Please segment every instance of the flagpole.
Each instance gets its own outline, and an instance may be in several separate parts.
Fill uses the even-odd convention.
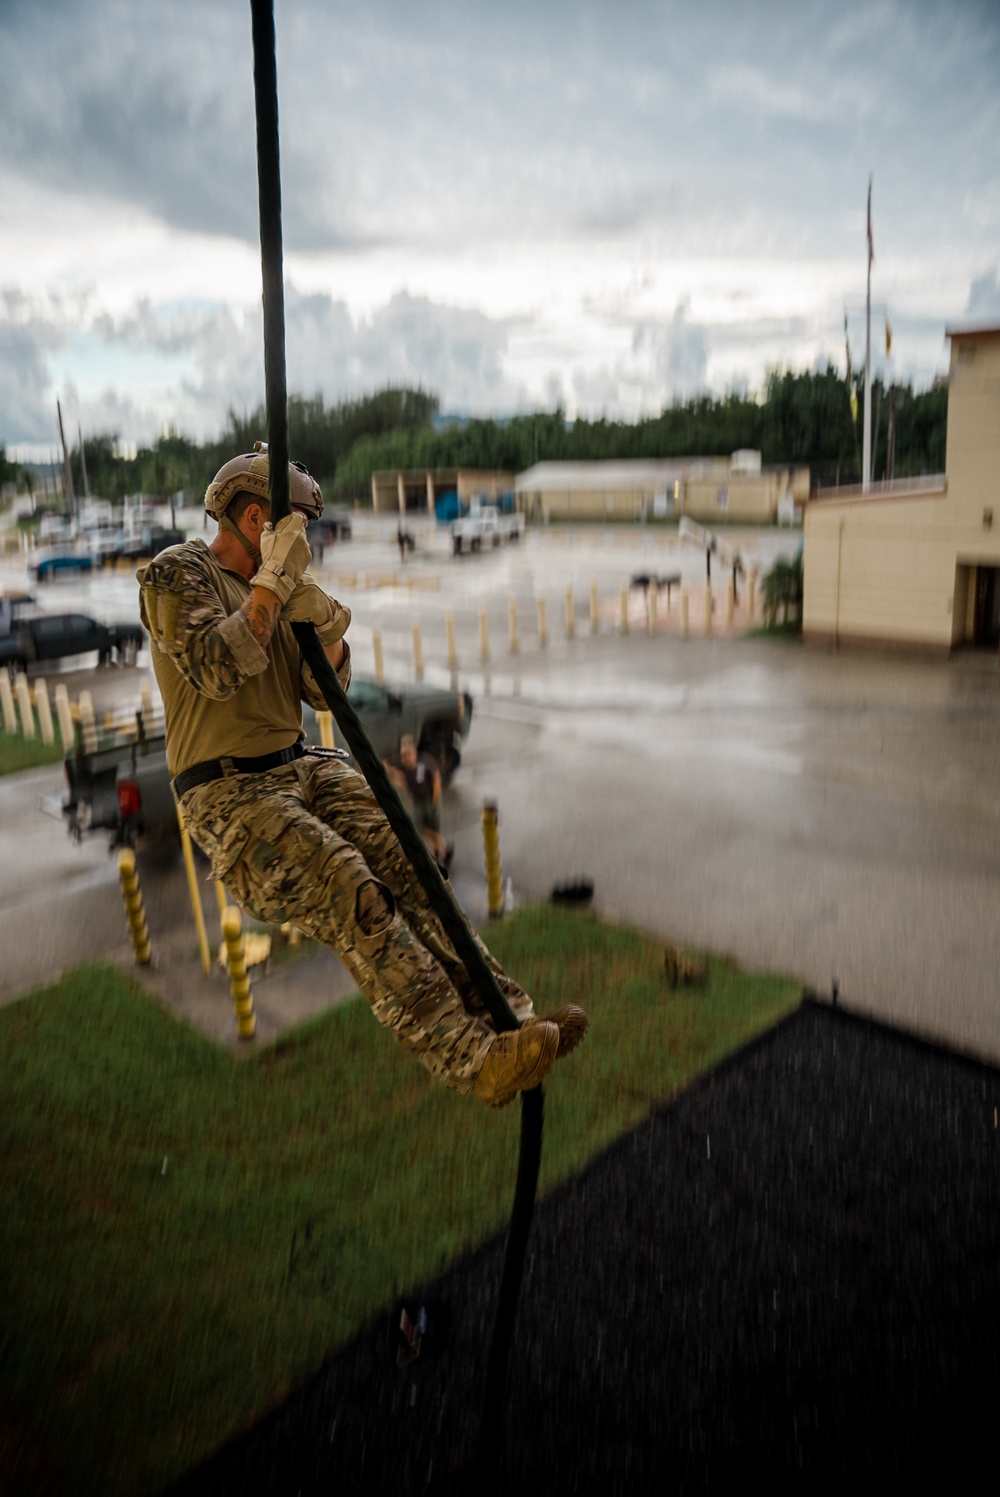
[[[863,439],[862,478],[862,492],[868,492],[871,485],[871,269],[873,257],[873,246],[871,220],[871,208],[872,176],[870,174],[868,190],[867,229],[868,262],[867,269],[865,370]]]

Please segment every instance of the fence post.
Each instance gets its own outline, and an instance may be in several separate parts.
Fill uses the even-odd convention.
[[[537,600],[537,610],[539,645],[540,649],[546,647],[548,639],[546,602],[544,596],[539,596]]]
[[[747,585],[747,610],[750,620],[754,619],[756,606],[756,593],[757,571],[757,567],[751,567],[748,572]]]
[[[705,586],[704,607],[704,621],[705,633],[708,634],[712,632],[713,599],[711,584],[707,582]]]
[[[459,664],[457,652],[454,611],[448,610],[445,616],[448,662],[449,667],[452,672],[456,672]]]
[[[727,578],[726,599],[726,622],[728,627],[732,626],[734,617],[735,595],[735,586],[732,577]]]
[[[510,596],[508,603],[509,635],[509,646],[511,654],[517,654],[519,650],[519,636],[517,602],[515,596]]]
[[[35,702],[42,740],[47,745],[54,744],[55,736],[46,681],[42,678],[37,678],[35,685]]]
[[[683,639],[689,639],[689,593],[686,586],[682,586],[680,595],[681,617],[681,633]]]
[[[647,596],[647,627],[649,635],[656,635],[658,628],[658,598],[659,590],[656,580],[651,580],[648,587]]]
[[[21,731],[24,738],[28,740],[35,739],[35,724],[30,692],[26,674],[22,672],[18,674],[15,686],[15,693],[17,700],[21,722]]]
[[[596,579],[591,581],[590,590],[590,615],[591,633],[596,635],[599,631],[599,597],[598,584]]]
[[[565,599],[566,634],[567,639],[573,639],[575,632],[575,619],[573,589],[572,584],[568,584],[566,588]]]
[[[479,610],[480,659],[485,663],[490,659],[488,615],[487,609],[484,604]]]
[[[622,582],[620,592],[620,631],[622,635],[627,635],[629,631],[629,592],[628,585]]]

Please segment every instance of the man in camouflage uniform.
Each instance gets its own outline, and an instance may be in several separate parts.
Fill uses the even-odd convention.
[[[254,452],[224,464],[206,493],[206,508],[220,526],[211,546],[198,539],[167,549],[139,572],[140,609],[165,710],[168,762],[176,797],[213,871],[250,915],[270,923],[290,922],[334,949],[352,973],[378,1019],[428,1070],[458,1092],[473,1092],[496,1107],[539,1084],[555,1058],[572,1050],[588,1028],[586,1014],[573,1005],[536,1019],[530,999],[481,948],[522,1028],[499,1036],[365,780],[344,762],[312,753],[302,745],[301,699],[320,709],[326,704],[302,658],[289,624],[310,621],[345,689],[350,681],[349,610],[329,598],[305,570],[311,557],[304,527],[323,508],[318,485],[298,464],[290,464],[291,513],[274,528],[269,523],[267,452],[258,443]]]

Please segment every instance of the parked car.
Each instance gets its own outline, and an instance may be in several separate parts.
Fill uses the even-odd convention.
[[[120,559],[129,559],[152,558],[168,547],[182,543],[188,538],[182,530],[157,527],[147,527],[135,534],[124,536],[110,549],[101,556],[99,564],[112,563]]]
[[[139,624],[104,625],[84,614],[76,613],[51,614],[36,612],[16,618],[7,635],[0,635],[0,665],[13,676],[33,664],[96,651],[99,664],[107,664],[113,659],[122,664],[133,664],[144,641],[144,634]]]
[[[61,809],[73,837],[98,830],[108,832],[112,848],[139,839],[160,840],[177,836],[177,820],[166,760],[165,739],[162,733],[147,733],[139,716],[136,734],[102,735],[96,749],[86,749],[81,741],[67,753],[64,766],[68,790]],[[461,747],[470,730],[473,704],[469,693],[447,691],[420,684],[390,687],[362,677],[353,679],[349,694],[376,752],[384,759],[398,752],[403,736],[411,735],[421,748],[437,757],[444,783],[448,782],[461,764]],[[321,739],[314,712],[306,706],[303,719],[307,742],[318,744]]]
[[[68,544],[46,549],[35,553],[29,563],[29,573],[40,583],[52,581],[56,576],[66,572],[91,572],[94,565],[94,559],[88,550],[81,545]]]

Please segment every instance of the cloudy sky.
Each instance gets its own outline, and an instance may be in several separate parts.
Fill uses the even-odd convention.
[[[990,0],[317,0],[275,0],[283,183],[289,389],[336,399],[404,380],[437,392],[446,411],[499,415],[562,404],[570,414],[636,416],[694,392],[758,389],[768,367],[844,366],[844,309],[855,363],[863,361],[868,176],[874,174],[873,344],[877,366],[925,387],[948,364],[944,325],[1000,320],[1000,7]],[[72,426],[142,442],[170,425],[198,438],[217,435],[229,406],[244,409],[262,398],[262,357],[249,0],[0,0],[0,442],[23,452],[53,444],[57,395]],[[894,327],[891,363],[885,366],[885,310]]]

